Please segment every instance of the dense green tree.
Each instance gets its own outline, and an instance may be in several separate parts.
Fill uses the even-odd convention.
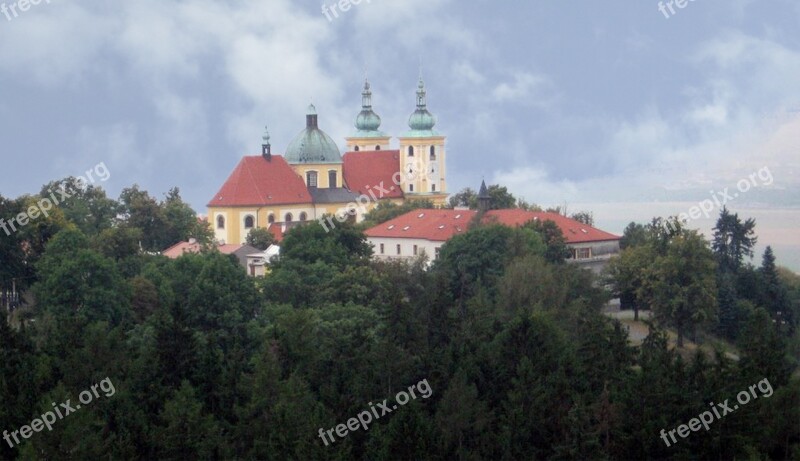
[[[658,320],[676,329],[678,334],[678,346],[683,348],[683,338],[694,330],[696,326],[712,319],[716,312],[717,307],[715,270],[716,266],[713,255],[703,237],[695,232],[687,232],[674,238],[669,242],[665,256],[659,258],[655,265],[652,286],[652,308]]]
[[[4,402],[0,407],[0,430],[16,428],[29,423],[29,417],[36,402],[39,390],[36,373],[36,359],[34,345],[28,338],[25,332],[18,333],[12,330],[6,322],[4,311],[0,320],[0,398]],[[4,459],[13,459],[16,451],[3,440],[0,444],[0,456]]]
[[[736,272],[741,266],[745,257],[753,257],[753,248],[758,240],[754,232],[755,220],[751,218],[743,222],[739,219],[738,214],[731,214],[724,206],[714,228],[712,247],[718,260],[720,271]]]
[[[567,259],[571,257],[571,253],[566,244],[566,240],[561,230],[555,222],[550,220],[540,221],[542,220],[535,220],[525,224],[525,228],[531,229],[540,234],[546,246],[546,250],[544,256],[548,262],[558,264],[562,263]]]
[[[771,247],[767,246],[763,255],[762,264],[758,271],[760,282],[761,280],[760,303],[769,312],[779,330],[789,337],[797,326],[797,320],[789,298],[789,294],[785,284],[778,274],[775,255]]]
[[[652,247],[646,244],[629,247],[622,251],[619,256],[611,259],[604,272],[604,276],[612,291],[613,295],[619,297],[622,309],[634,309],[634,320],[639,320],[639,309],[648,309],[652,300],[650,289],[653,285],[654,272],[653,267],[656,255]]]
[[[492,422],[491,414],[485,403],[480,400],[476,386],[469,379],[463,370],[459,370],[455,374],[448,386],[444,391],[435,416],[435,420],[439,430],[441,449],[447,454],[447,458],[460,460],[479,459],[478,450],[481,444],[481,440],[485,438],[486,430]]]
[[[138,228],[120,227],[114,227],[103,230],[92,239],[92,247],[104,256],[119,261],[137,255],[140,251],[140,243],[143,237],[142,231]]]
[[[42,312],[51,314],[57,319],[71,320],[76,318],[80,322],[107,321],[114,326],[130,319],[130,290],[128,285],[119,274],[113,261],[89,249],[88,239],[78,229],[66,229],[55,236],[49,243],[45,254],[37,265],[37,270],[42,276],[33,289],[37,299],[38,307]]]
[[[207,222],[198,220],[197,215],[182,199],[178,188],[171,189],[163,202],[159,202],[147,192],[140,190],[138,184],[123,190],[120,196],[120,210],[125,227],[141,229],[143,236],[142,245],[146,251],[161,251],[179,242],[194,238],[202,244],[209,244],[214,235]]]
[[[56,207],[62,211],[66,219],[73,223],[87,236],[95,236],[104,230],[112,227],[119,211],[119,205],[115,200],[108,198],[105,191],[100,187],[90,184],[83,183],[73,176],[61,180],[50,182],[42,187],[38,199],[51,199],[55,197],[59,202]],[[65,191],[70,197],[63,198],[60,190]]]
[[[782,386],[787,382],[791,370],[786,358],[786,341],[780,334],[766,310],[761,307],[750,311],[750,316],[746,322],[738,344],[742,355],[740,365],[743,381],[751,380],[753,382],[766,378],[775,386]]]
[[[13,231],[8,224],[8,220],[18,215],[22,209],[22,203],[18,200],[11,200],[0,196],[0,219],[4,219],[0,224],[6,227],[0,227],[0,262],[0,288],[10,289],[12,279],[19,279],[20,289],[24,287],[34,274],[33,268],[26,264],[26,255],[23,249],[19,234]]]
[[[623,251],[628,248],[640,246],[649,242],[649,238],[646,226],[638,223],[631,222],[625,229],[622,237],[620,240],[620,247]]]
[[[154,435],[157,441],[158,449],[158,458],[163,459],[181,459],[195,460],[220,458],[226,456],[226,450],[219,426],[214,417],[206,412],[197,397],[194,389],[189,382],[184,381],[171,400],[166,403],[160,417],[163,425],[157,428]]]
[[[472,229],[468,232],[456,235],[445,243],[441,248],[439,258],[435,263],[435,268],[447,277],[449,284],[449,288],[459,302],[462,310],[467,299],[471,297],[479,286],[483,286],[493,292],[497,281],[504,271],[505,265],[517,254],[513,253],[511,243],[514,238],[515,229],[500,225],[484,225]]]
[[[274,234],[266,228],[252,228],[245,239],[247,244],[264,251],[276,242]]]

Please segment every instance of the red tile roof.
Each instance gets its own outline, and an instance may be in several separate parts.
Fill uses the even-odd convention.
[[[312,199],[305,185],[304,181],[291,167],[282,156],[273,155],[270,162],[260,156],[247,156],[243,158],[221,188],[208,205],[210,207],[239,206],[266,206],[288,204],[311,203]]]
[[[394,183],[393,177],[400,172],[400,153],[397,149],[389,151],[346,152],[343,159],[344,178],[348,188],[352,191],[372,197],[373,195],[377,198],[403,198],[402,189]]]
[[[433,241],[445,241],[458,233],[466,232],[476,212],[469,210],[460,211],[454,210],[418,209],[371,228],[364,233],[369,237],[384,237],[425,239]]]
[[[475,216],[477,212],[473,210],[455,210],[443,209],[439,210],[425,209],[418,209],[369,229],[364,233],[369,237],[400,238],[408,238],[423,239],[433,241],[446,241],[454,235],[467,231],[470,222]],[[495,222],[509,226],[520,226],[531,220],[553,221],[561,230],[567,242],[571,244],[601,241],[618,240],[619,237],[555,213],[534,212],[517,209],[489,210],[481,220],[485,223]]]

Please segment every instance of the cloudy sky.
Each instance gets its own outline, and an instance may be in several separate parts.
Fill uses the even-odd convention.
[[[360,107],[360,92],[366,72],[373,86],[375,109],[383,119],[383,130],[396,135],[406,129],[421,63],[429,94],[429,107],[439,120],[438,129],[448,136],[448,179],[451,192],[486,181],[505,185],[516,195],[545,206],[566,203],[571,210],[593,209],[598,223],[617,233],[631,220],[646,220],[654,214],[677,214],[729,187],[731,197],[740,181],[761,172],[729,205],[744,215],[758,216],[761,244],[774,244],[789,265],[800,268],[800,4],[795,0],[697,0],[661,13],[658,0],[500,2],[485,0],[364,0],[343,13],[323,15],[322,4],[332,8],[334,0],[158,1],[43,0],[39,5],[0,16],[0,144],[2,151],[0,194],[13,197],[38,191],[42,184],[105,163],[112,176],[103,186],[114,196],[134,182],[159,196],[175,185],[199,213],[242,156],[258,154],[264,125],[269,124],[275,151],[280,152],[303,127],[305,109],[312,100],[320,114],[320,124],[342,147]],[[699,219],[697,227],[710,227],[710,220]]]

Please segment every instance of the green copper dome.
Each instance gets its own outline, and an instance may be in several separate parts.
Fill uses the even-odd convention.
[[[369,82],[365,81],[364,89],[362,93],[362,109],[356,119],[355,126],[357,131],[354,137],[386,137],[386,134],[380,131],[381,119],[372,109],[372,94]]]
[[[310,104],[307,114],[307,127],[293,139],[286,150],[285,157],[288,163],[292,164],[309,163],[342,163],[341,154],[338,147],[331,137],[318,128],[318,116],[314,106]]]
[[[404,136],[413,137],[437,136],[438,134],[433,129],[436,124],[436,118],[427,110],[426,97],[426,92],[423,81],[420,77],[417,93],[417,110],[409,117],[409,126],[412,130]]]

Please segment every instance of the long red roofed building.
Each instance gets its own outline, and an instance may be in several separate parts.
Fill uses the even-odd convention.
[[[407,259],[420,256],[423,252],[433,259],[437,258],[442,245],[455,235],[466,233],[479,212],[475,210],[443,209],[417,209],[369,229],[365,233],[374,248],[375,257],[382,259]],[[593,270],[598,271],[610,257],[619,253],[619,243],[620,237],[556,213],[527,211],[520,209],[487,210],[481,217],[481,223],[495,223],[508,226],[521,226],[530,221],[553,221],[561,231],[572,254],[572,260],[585,265]]]

